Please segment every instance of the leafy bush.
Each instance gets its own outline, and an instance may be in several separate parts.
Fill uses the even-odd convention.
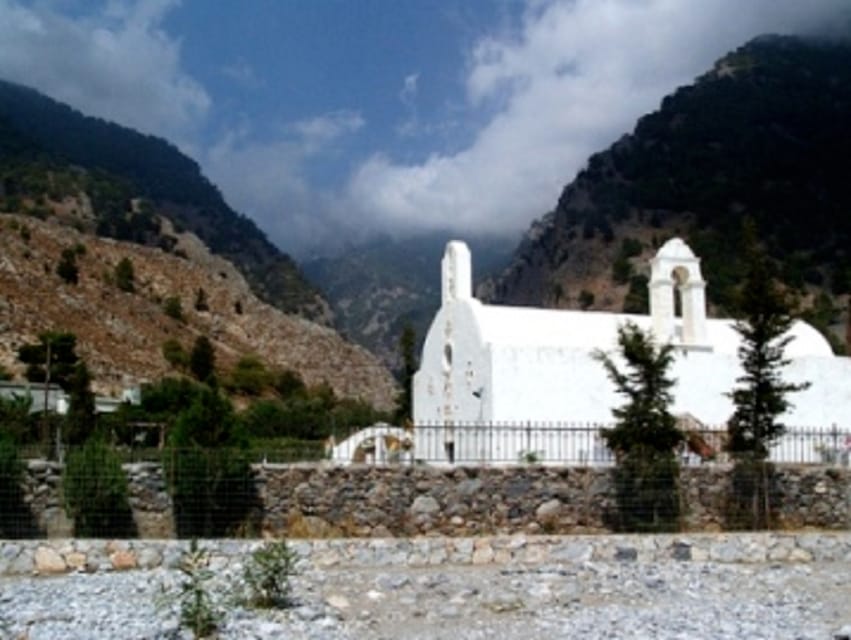
[[[211,379],[215,373],[215,354],[213,346],[209,339],[205,336],[201,335],[196,338],[189,359],[189,367],[192,374],[198,381],[205,382]]]
[[[132,261],[127,257],[123,257],[116,266],[114,272],[114,280],[117,287],[121,290],[130,293],[135,292],[135,275]]]
[[[63,249],[60,260],[57,265],[56,272],[65,283],[72,284],[78,284],[79,270],[76,260],[77,253],[72,249]]]
[[[252,473],[247,455],[247,440],[241,430],[229,400],[213,389],[202,387],[188,408],[179,414],[169,438],[170,451],[166,459],[166,472],[172,496],[177,532],[180,537],[220,537],[239,533],[249,526],[248,518],[258,501]]]
[[[117,456],[101,438],[93,437],[80,449],[73,451],[69,454],[63,477],[63,488],[67,513],[74,521],[75,536],[83,537],[131,537],[136,534],[128,501],[127,480]]]
[[[249,603],[257,607],[266,608],[286,608],[292,604],[290,579],[296,572],[296,565],[298,557],[288,546],[286,540],[268,542],[261,548],[253,552],[245,567],[243,576],[249,591]]]
[[[256,355],[246,355],[241,358],[231,372],[226,384],[228,390],[238,393],[254,396],[260,395],[272,382],[272,376],[266,368],[263,362]]]
[[[0,538],[22,538],[33,537],[36,529],[32,515],[24,500],[23,491],[21,487],[23,466],[19,460],[16,443],[7,435],[0,432]]]
[[[182,370],[188,367],[189,363],[189,356],[179,341],[175,339],[171,338],[165,341],[162,346],[162,354],[166,361],[175,369]]]
[[[178,321],[183,322],[185,318],[184,317],[181,300],[178,296],[167,297],[163,304],[163,310],[166,315]]]

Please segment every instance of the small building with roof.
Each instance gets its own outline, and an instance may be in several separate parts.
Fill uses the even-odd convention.
[[[442,303],[428,330],[413,387],[414,424],[433,427],[415,430],[415,457],[429,460],[506,461],[532,453],[546,461],[548,451],[528,451],[521,432],[513,439],[483,437],[485,425],[545,425],[612,424],[612,409],[625,403],[592,353],[599,349],[608,353],[617,361],[617,330],[628,321],[651,333],[657,341],[675,346],[675,360],[670,372],[676,381],[672,411],[704,425],[722,426],[734,412],[729,395],[742,371],[737,352],[742,340],[731,319],[707,319],[704,281],[699,260],[680,238],[666,241],[651,262],[648,315],[490,305],[473,297],[471,255],[464,242],[448,242],[442,262]],[[846,426],[851,405],[851,359],[835,356],[827,340],[810,324],[797,319],[790,328],[792,339],[784,353],[790,361],[781,374],[789,382],[810,382],[810,388],[790,396],[793,406],[781,418],[784,424],[826,429],[837,424]],[[580,444],[564,441],[567,435],[542,440],[541,447],[565,450]]]

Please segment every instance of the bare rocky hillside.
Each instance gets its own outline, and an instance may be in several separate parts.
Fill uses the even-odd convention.
[[[72,331],[78,338],[78,351],[93,372],[96,392],[115,393],[123,387],[175,373],[161,353],[164,341],[176,338],[188,352],[197,336],[206,335],[215,347],[217,368],[226,373],[243,355],[255,354],[269,367],[298,370],[308,385],[327,381],[338,395],[371,401],[378,409],[391,407],[396,385],[388,370],[367,351],[344,341],[336,332],[296,316],[289,315],[258,300],[239,271],[227,260],[211,254],[195,235],[167,230],[179,240],[171,252],[80,233],[52,217],[44,222],[31,216],[3,215],[0,224],[0,364],[19,377],[24,371],[17,359],[17,349],[24,343],[35,341],[39,333],[47,330]],[[78,284],[64,282],[55,272],[63,250],[77,248]],[[115,284],[115,266],[126,256],[133,264],[135,291],[124,292]],[[165,314],[164,303],[170,298],[180,299],[183,321]]]

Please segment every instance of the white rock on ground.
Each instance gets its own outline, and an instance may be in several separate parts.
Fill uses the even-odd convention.
[[[773,564],[724,564],[693,562],[640,563],[630,561],[562,563],[535,566],[451,565],[419,569],[405,568],[310,570],[293,579],[296,607],[285,611],[257,611],[232,604],[224,592],[239,580],[235,568],[218,572],[212,588],[226,612],[220,638],[270,640],[285,637],[311,640],[384,639],[458,640],[568,638],[598,639],[625,638],[752,640],[832,640],[851,625],[851,563]],[[175,588],[181,576],[173,570],[157,570],[0,579],[0,638],[35,640],[145,640],[191,638],[191,634],[178,628],[178,608],[161,593]]]

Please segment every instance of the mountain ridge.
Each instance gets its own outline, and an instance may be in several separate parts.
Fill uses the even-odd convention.
[[[554,209],[532,224],[517,247],[508,268],[480,288],[481,296],[498,303],[645,312],[648,260],[663,241],[675,235],[682,236],[701,259],[712,313],[733,314],[734,289],[742,273],[738,238],[743,218],[753,218],[764,244],[781,269],[782,281],[798,297],[799,313],[827,335],[838,351],[844,349],[851,276],[851,251],[846,249],[851,238],[851,185],[845,177],[845,154],[851,143],[851,44],[847,41],[828,42],[776,36],[758,38],[726,55],[693,83],[664,98],[659,109],[640,118],[635,127],[606,150],[591,156],[587,165],[564,188]]]
[[[262,231],[248,218],[230,208],[217,188],[201,172],[196,162],[183,154],[171,143],[155,136],[145,135],[123,126],[83,114],[30,88],[0,80],[0,159],[9,163],[23,159],[51,164],[77,166],[92,172],[101,171],[132,184],[133,195],[147,198],[170,216],[175,223],[196,233],[212,250],[233,262],[246,277],[257,294],[274,306],[328,324],[332,321],[328,305],[313,285],[306,280],[295,262],[271,243]],[[10,184],[7,176],[3,190],[8,194]]]

